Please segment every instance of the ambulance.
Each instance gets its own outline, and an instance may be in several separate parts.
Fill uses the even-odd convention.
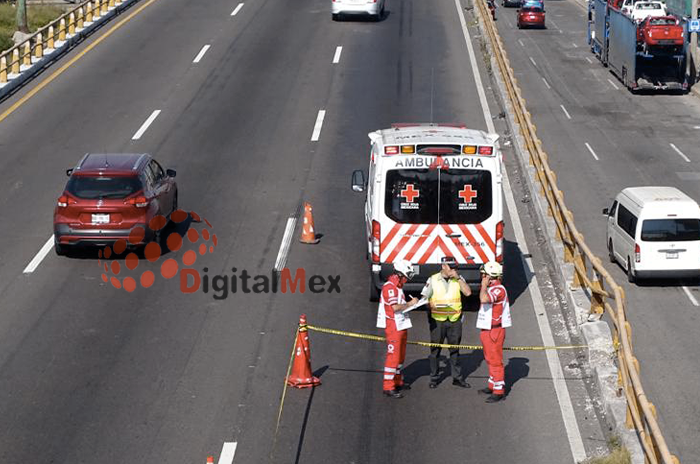
[[[459,124],[393,124],[390,128],[370,133],[371,147],[368,176],[361,169],[352,173],[352,190],[366,193],[364,214],[366,226],[367,257],[370,262],[370,300],[377,301],[381,287],[391,273],[395,260],[406,259],[415,265],[418,275],[403,288],[416,296],[430,275],[439,271],[441,257],[448,255],[457,259],[458,271],[474,290],[480,285],[479,266],[489,261],[503,262],[503,203],[502,182],[503,176],[502,155],[496,145],[498,135],[468,128]]]

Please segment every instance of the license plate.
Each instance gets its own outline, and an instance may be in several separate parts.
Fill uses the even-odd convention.
[[[666,252],[666,259],[677,259],[678,257],[678,252]]]
[[[92,223],[95,224],[106,224],[110,222],[110,215],[108,214],[92,214]]]

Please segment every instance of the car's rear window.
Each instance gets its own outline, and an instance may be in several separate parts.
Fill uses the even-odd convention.
[[[397,223],[422,224],[472,224],[481,223],[492,215],[492,179],[490,171],[482,170],[456,169],[445,170],[431,169],[401,169],[387,171],[385,214]]]
[[[524,12],[530,12],[537,13],[542,12],[542,9],[539,7],[525,7],[521,9]]]
[[[666,18],[653,18],[648,21],[652,25],[675,25],[676,21],[674,19]]]
[[[639,3],[636,5],[636,9],[641,10],[653,10],[662,9],[662,8],[661,4],[649,3]]]
[[[118,176],[111,177],[71,176],[67,186],[67,191],[71,194],[78,198],[85,199],[118,199],[125,198],[137,192],[143,188],[138,178],[134,177]]]
[[[641,240],[650,242],[691,241],[700,240],[700,219],[656,219],[652,220],[644,220],[642,224]]]

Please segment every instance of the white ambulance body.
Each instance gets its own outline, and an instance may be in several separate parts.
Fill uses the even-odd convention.
[[[361,191],[367,190],[365,209],[368,257],[371,262],[370,299],[376,299],[380,288],[392,271],[392,262],[405,258],[417,267],[418,274],[406,287],[407,292],[420,290],[429,276],[439,271],[441,258],[449,254],[457,260],[459,272],[473,288],[477,288],[480,280],[479,267],[484,263],[493,260],[503,262],[503,231],[502,156],[495,145],[498,135],[454,125],[424,124],[394,124],[391,128],[370,133],[371,149],[368,182],[364,183],[364,173],[358,170],[353,176],[353,190]]]

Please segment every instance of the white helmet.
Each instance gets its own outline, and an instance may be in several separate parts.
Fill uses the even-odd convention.
[[[494,261],[485,263],[482,267],[482,272],[487,275],[494,278],[500,278],[503,274],[503,268],[501,264]]]
[[[394,271],[403,275],[410,280],[415,276],[415,272],[414,267],[408,260],[399,260],[394,263]]]

